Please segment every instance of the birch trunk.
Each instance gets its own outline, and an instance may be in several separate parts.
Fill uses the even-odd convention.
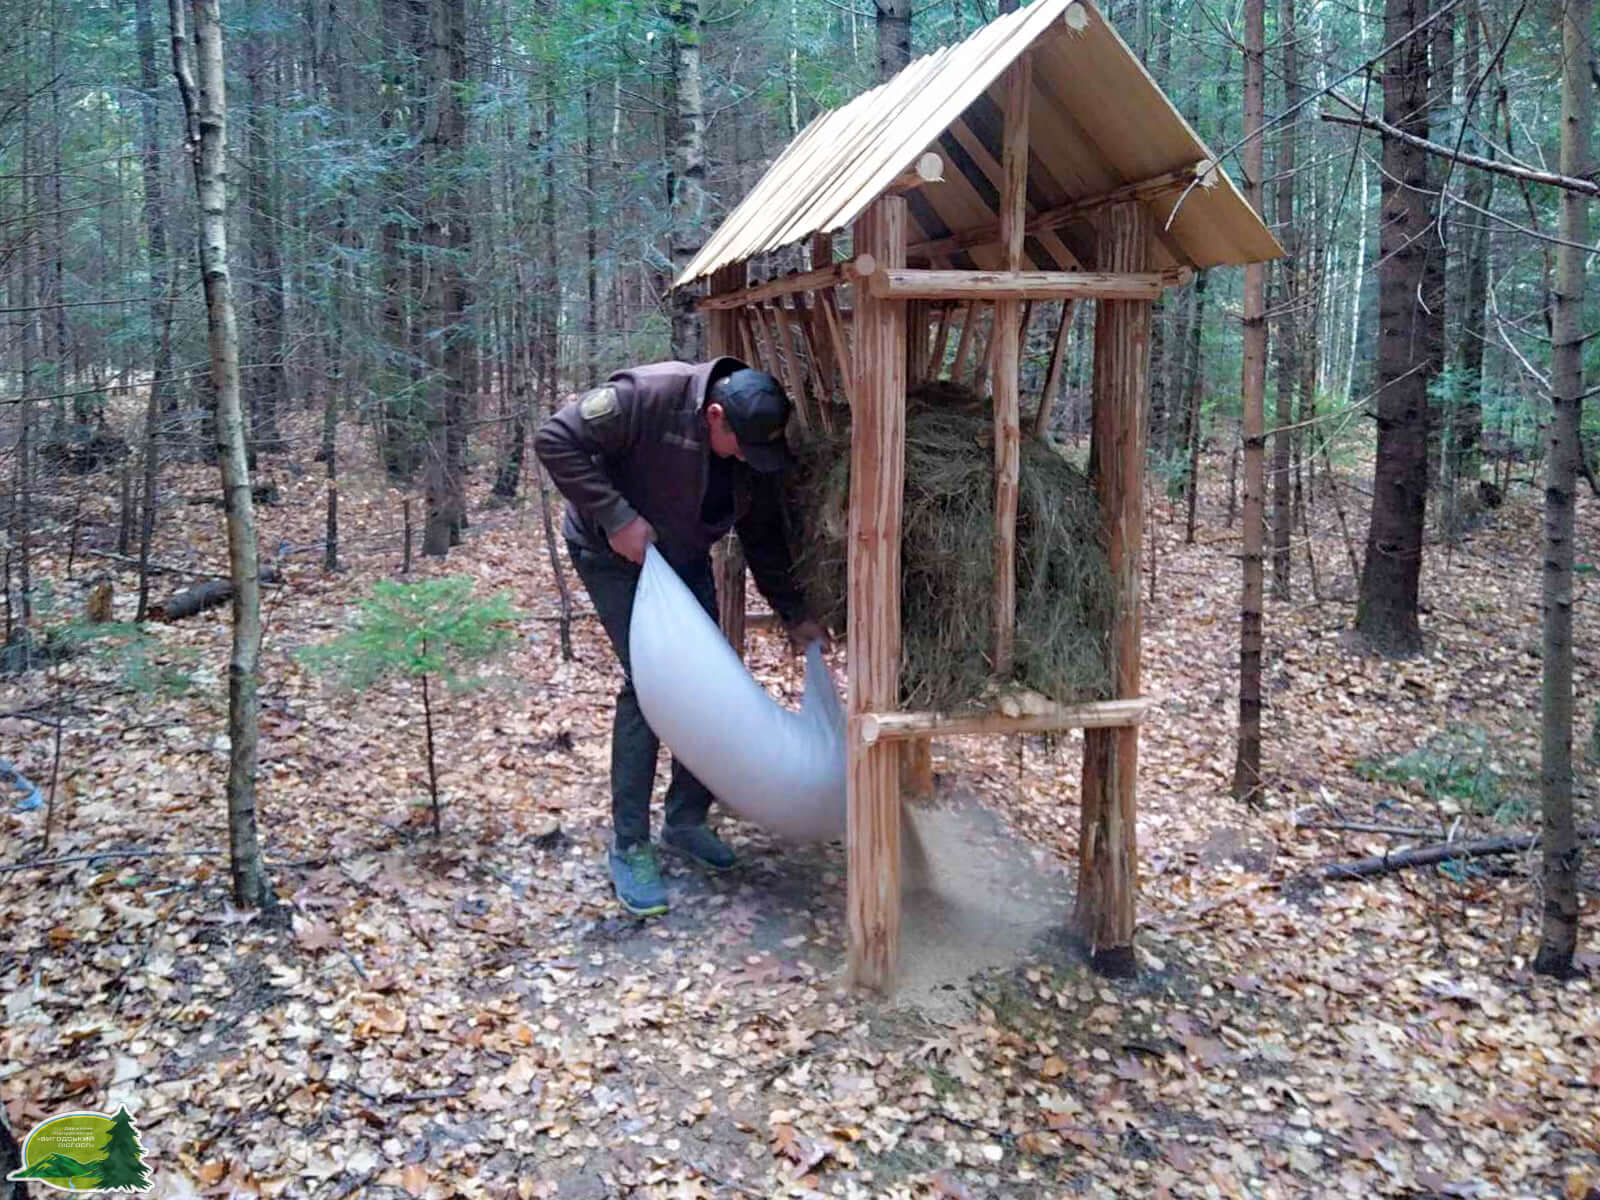
[[[875,0],[877,45],[878,80],[888,80],[910,62],[912,14],[910,0]]]
[[[192,69],[182,0],[169,0],[174,68],[185,104],[200,212],[200,262],[205,294],[220,466],[228,536],[233,626],[229,673],[229,768],[226,789],[234,902],[241,907],[275,908],[275,896],[261,858],[255,813],[258,721],[258,663],[261,637],[258,547],[246,452],[239,375],[238,336],[227,256],[227,185],[226,106],[219,0],[191,0],[195,30]]]
[[[672,27],[675,133],[672,151],[670,254],[674,277],[683,270],[700,246],[706,213],[705,178],[705,123],[702,92],[700,43],[702,34],[699,0],[670,0],[668,12]],[[674,292],[671,299],[672,351],[675,358],[691,362],[700,358],[700,323],[695,316],[693,291],[686,288]]]

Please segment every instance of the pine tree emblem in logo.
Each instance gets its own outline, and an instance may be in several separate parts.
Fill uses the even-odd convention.
[[[10,1180],[37,1182],[63,1191],[140,1193],[150,1191],[151,1185],[137,1128],[125,1107],[120,1107],[114,1116],[93,1112],[62,1113],[36,1126],[21,1145],[22,1166],[6,1177]]]

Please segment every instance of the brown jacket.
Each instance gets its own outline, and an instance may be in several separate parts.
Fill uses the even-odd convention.
[[[724,518],[708,523],[703,514],[711,453],[702,411],[711,381],[745,365],[737,359],[721,358],[702,363],[662,362],[619,371],[604,384],[562,407],[541,426],[535,437],[535,452],[568,502],[562,531],[571,543],[586,550],[610,554],[608,536],[639,515],[656,529],[659,548],[671,563],[686,564],[704,556],[715,542],[736,526],[749,565],[759,588],[783,620],[792,622],[804,615],[803,595],[793,579],[778,476],[762,476],[734,462],[733,508]]]

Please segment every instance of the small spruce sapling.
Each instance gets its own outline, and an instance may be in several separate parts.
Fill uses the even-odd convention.
[[[333,675],[356,689],[388,677],[419,679],[425,723],[427,766],[435,836],[439,836],[441,823],[429,681],[439,679],[455,691],[478,686],[483,680],[466,672],[467,667],[501,656],[515,638],[512,624],[520,615],[503,591],[484,598],[473,594],[474,581],[465,575],[405,582],[378,580],[370,598],[361,603],[353,629],[328,643],[302,651],[300,657],[310,668]]]

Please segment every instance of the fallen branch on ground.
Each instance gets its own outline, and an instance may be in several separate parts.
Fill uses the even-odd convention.
[[[1341,879],[1360,878],[1395,872],[1413,867],[1434,865],[1444,862],[1479,857],[1519,853],[1535,847],[1541,842],[1538,834],[1513,837],[1498,837],[1459,842],[1445,842],[1348,862],[1327,864],[1315,873],[1323,879]],[[1600,830],[1586,830],[1579,833],[1579,841],[1600,840]]]

